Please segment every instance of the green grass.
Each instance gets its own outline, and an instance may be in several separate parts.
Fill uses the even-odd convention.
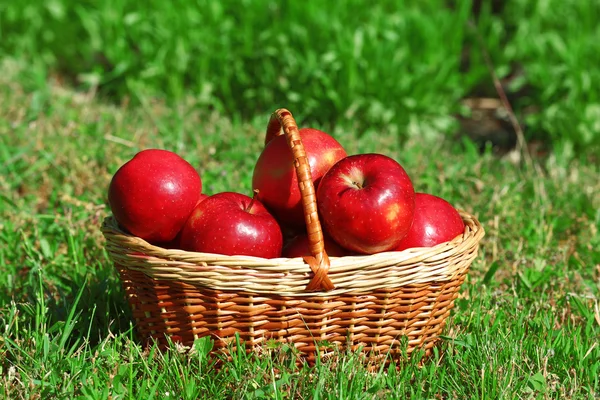
[[[533,170],[515,161],[515,153],[500,159],[488,151],[481,155],[471,142],[401,140],[392,132],[359,131],[338,127],[332,132],[350,153],[378,151],[398,159],[410,174],[417,190],[437,194],[478,216],[487,233],[440,344],[432,358],[419,367],[419,359],[401,362],[398,370],[381,367],[372,375],[351,354],[313,367],[294,368],[288,350],[266,348],[261,356],[236,355],[216,371],[208,340],[199,341],[191,352],[182,354],[176,346],[164,353],[141,347],[133,338],[128,310],[118,278],[103,247],[99,224],[109,212],[106,201],[107,184],[115,170],[141,148],[158,147],[177,151],[200,170],[208,193],[231,189],[250,194],[252,167],[258,156],[270,110],[244,122],[199,107],[197,97],[189,96],[170,107],[150,97],[140,97],[141,107],[107,104],[61,85],[49,84],[44,91],[30,91],[17,63],[5,62],[0,70],[0,342],[0,396],[9,399],[32,398],[155,399],[238,398],[418,398],[502,399],[523,398],[592,399],[600,396],[600,252],[600,199],[599,166],[585,155],[574,156],[566,150],[535,161]],[[307,114],[301,109],[294,113],[302,119]]]
[[[249,120],[283,105],[301,111],[303,121],[326,127],[354,125],[360,131],[377,128],[404,138],[452,134],[457,127],[449,114],[463,112],[458,101],[473,92],[495,95],[469,20],[473,20],[470,1],[429,0],[417,2],[346,0],[325,5],[319,1],[298,2],[265,0],[245,1],[219,1],[137,2],[130,0],[87,1],[63,0],[33,0],[24,5],[16,2],[0,2],[0,55],[20,58],[27,67],[24,79],[28,87],[43,91],[49,76],[57,76],[85,91],[96,91],[112,101],[138,101],[147,95],[178,101],[192,92],[199,106]],[[477,24],[501,78],[520,68],[525,72],[508,87],[512,91],[527,88],[514,104],[529,126],[528,134],[560,143],[566,142],[576,150],[600,146],[600,102],[596,88],[600,86],[600,71],[588,66],[600,64],[600,29],[594,17],[600,12],[600,3],[594,0],[576,1],[551,0],[547,1],[511,0],[498,15],[485,5]],[[467,54],[470,60],[468,71],[462,68]]]

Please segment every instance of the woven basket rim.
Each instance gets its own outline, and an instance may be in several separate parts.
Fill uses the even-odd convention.
[[[305,291],[306,285],[311,281],[312,271],[302,258],[279,258],[269,259],[246,256],[233,256],[166,249],[153,245],[142,239],[121,230],[113,216],[105,217],[101,230],[107,240],[106,248],[115,263],[131,270],[141,271],[154,279],[177,280],[189,284],[217,290],[249,292],[259,294],[278,294],[284,296],[329,296],[347,293],[368,292],[373,290],[449,281],[466,272],[477,251],[479,243],[485,233],[483,227],[475,217],[465,211],[459,210],[465,224],[465,232],[450,241],[427,248],[413,248],[398,252],[384,252],[371,255],[361,255],[330,258],[329,276],[337,288],[330,291]]]
[[[223,260],[225,265],[231,265],[245,262],[251,264],[258,262],[264,265],[269,265],[280,264],[282,260],[290,260],[297,259],[301,260],[301,257],[291,258],[282,257],[274,258],[264,258],[252,256],[238,255],[233,256],[214,253],[208,253],[188,251],[179,249],[168,249],[152,244],[141,238],[127,232],[120,227],[112,214],[104,218],[101,229],[104,234],[110,233],[116,236],[121,236],[129,242],[135,243],[136,248],[145,249],[145,253],[158,254],[162,253],[167,259],[186,261],[193,255],[200,257],[204,257],[208,259],[212,258]],[[371,258],[385,254],[409,254],[432,253],[451,244],[456,244],[468,239],[469,236],[484,236],[485,232],[481,224],[476,217],[461,209],[457,209],[462,218],[465,223],[465,231],[454,239],[450,241],[442,243],[432,247],[417,247],[404,250],[400,252],[396,251],[389,251],[368,255],[347,255],[342,257],[328,256],[332,260],[342,258],[352,258],[356,259]],[[472,225],[468,224],[472,221]]]

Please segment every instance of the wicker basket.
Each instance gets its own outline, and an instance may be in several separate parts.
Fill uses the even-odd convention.
[[[388,360],[421,348],[428,354],[444,326],[460,287],[477,252],[484,230],[473,216],[461,211],[465,226],[465,232],[451,241],[431,248],[410,249],[400,252],[388,252],[365,256],[328,257],[324,250],[323,239],[308,162],[293,118],[288,110],[280,109],[273,114],[267,130],[267,137],[284,133],[294,157],[313,257],[267,259],[169,250],[154,246],[121,230],[113,217],[105,218],[102,228],[106,241],[106,248],[119,273],[131,307],[139,335],[145,340],[155,340],[165,346],[169,339],[190,347],[195,339],[210,335],[215,341],[215,349],[226,350],[237,333],[249,352],[271,340],[288,343],[296,348],[305,360],[314,363],[316,355],[327,356],[339,348],[361,349],[369,358],[385,356]]]

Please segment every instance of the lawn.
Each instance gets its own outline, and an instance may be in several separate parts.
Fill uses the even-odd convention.
[[[144,30],[109,30],[100,43],[91,41],[58,51],[60,40],[52,47],[42,27],[45,18],[77,15],[91,33],[91,22],[122,24],[106,16],[128,14],[128,1],[109,1],[93,18],[84,13],[96,8],[69,8],[67,0],[48,3],[43,13],[36,13],[37,1],[22,9],[0,4],[1,54],[0,85],[0,396],[9,399],[113,399],[320,398],[592,399],[600,397],[600,189],[598,157],[590,146],[598,141],[597,93],[590,89],[600,78],[582,61],[597,44],[582,36],[567,62],[554,53],[542,62],[545,38],[530,59],[521,53],[531,43],[519,35],[547,38],[557,25],[564,34],[547,43],[575,41],[576,33],[598,30],[585,18],[579,25],[560,20],[540,2],[530,9],[524,1],[512,1],[505,12],[522,22],[508,42],[508,53],[500,51],[492,34],[485,36],[493,59],[508,67],[516,58],[528,67],[527,83],[539,88],[545,75],[556,91],[545,88],[518,99],[522,111],[533,102],[542,109],[528,119],[527,137],[551,137],[553,151],[535,157],[530,165],[518,149],[499,156],[489,145],[483,149],[459,134],[452,113],[460,110],[459,99],[490,78],[483,65],[461,76],[457,58],[426,91],[431,76],[418,68],[436,60],[435,48],[451,56],[462,42],[442,46],[444,34],[469,35],[465,22],[456,33],[448,22],[454,15],[430,0],[428,9],[403,13],[414,30],[427,25],[426,12],[433,13],[429,28],[437,37],[405,72],[414,76],[403,93],[418,87],[410,101],[385,117],[394,95],[383,83],[381,96],[359,79],[354,87],[317,80],[315,95],[299,94],[307,103],[272,89],[268,80],[245,85],[241,76],[232,88],[245,96],[220,90],[201,92],[201,82],[186,78],[187,66],[169,81],[166,71],[137,75],[136,64],[124,70],[133,74],[106,78],[103,63],[84,64],[89,45],[111,51],[122,35],[145,35]],[[116,169],[141,149],[153,147],[174,150],[199,169],[208,194],[228,190],[250,193],[253,166],[259,154],[269,113],[279,106],[288,106],[301,122],[328,129],[350,153],[379,152],[393,157],[405,167],[418,191],[434,193],[477,216],[487,232],[441,341],[432,357],[421,364],[418,357],[369,373],[352,353],[312,367],[295,367],[286,349],[268,348],[258,357],[237,353],[217,371],[208,340],[201,340],[188,352],[176,347],[164,352],[142,347],[135,339],[127,305],[116,273],[104,249],[100,225],[108,213],[107,186]],[[240,59],[215,59],[204,71],[232,62],[221,82],[224,89],[238,69],[251,72],[252,40],[239,48]],[[356,108],[356,114],[346,114],[356,93],[365,104],[380,98],[375,114]],[[51,28],[67,42],[66,28],[77,28],[77,20],[64,17]],[[303,92],[318,74],[333,73],[315,64],[299,86]],[[481,27],[499,33],[498,17],[490,14]],[[155,35],[188,38],[183,34],[169,33],[167,17]],[[382,18],[390,4],[384,3],[368,18]],[[226,37],[234,22],[226,22],[218,33]],[[111,54],[127,63],[126,49]],[[318,9],[297,9],[316,19]],[[585,8],[570,7],[576,16],[587,15]],[[348,91],[332,95],[330,91],[342,86]],[[107,85],[84,84],[102,78]],[[195,41],[182,39],[181,50]],[[22,23],[25,14],[32,18],[29,26]],[[9,32],[20,33],[4,42]],[[210,13],[224,12],[214,5]],[[328,102],[339,95],[340,104]],[[406,25],[392,18],[390,24]],[[293,67],[293,53],[286,60]],[[327,118],[343,115],[333,123]]]

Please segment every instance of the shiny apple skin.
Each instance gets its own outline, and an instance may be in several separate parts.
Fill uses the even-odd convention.
[[[253,189],[259,189],[259,199],[274,215],[281,224],[297,228],[305,225],[300,193],[292,153],[288,146],[285,136],[281,135],[272,138],[266,145],[258,159],[253,174],[252,183]],[[310,128],[301,128],[299,133],[307,155],[311,171],[311,175],[316,191],[323,175],[338,161],[347,156],[346,152],[339,142],[325,132]]]
[[[415,200],[415,213],[412,226],[408,233],[394,250],[401,251],[409,248],[424,247],[432,247],[438,244],[449,241],[464,233],[465,225],[458,211],[447,201],[437,196],[425,193],[416,193]]]
[[[181,249],[180,241],[181,239],[181,229],[174,239],[168,242],[161,242],[153,243],[156,245],[160,247],[162,247],[166,249]],[[199,199],[196,205],[197,206],[200,202],[209,197],[207,194],[201,194]]]
[[[276,220],[260,202],[240,193],[230,192],[222,192],[210,196],[197,205],[182,229],[180,245],[183,250],[226,255],[242,255],[266,258],[276,258],[281,256],[283,238],[281,230]]]
[[[170,151],[157,149],[148,149],[138,153],[129,161],[119,168],[110,182],[108,196],[110,207],[114,216],[120,225],[132,234],[153,243],[170,242],[175,238],[197,203],[201,195],[202,183],[200,176],[193,166],[178,155]]]
[[[290,240],[284,247],[282,253],[282,257],[292,258],[310,256],[312,255],[310,249],[308,237],[307,233],[300,233]],[[341,257],[350,254],[329,237],[325,234],[324,240],[325,246],[325,250],[328,256],[333,257]]]
[[[358,253],[369,254],[390,250],[397,247],[410,228],[414,213],[414,189],[408,174],[398,162],[382,154],[359,154],[347,157],[333,166],[322,179],[317,194],[317,200],[320,216],[326,230],[337,243],[347,249]]]

